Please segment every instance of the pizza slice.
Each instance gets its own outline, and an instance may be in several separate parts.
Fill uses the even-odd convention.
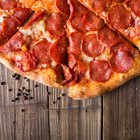
[[[95,13],[105,20],[108,25],[115,30],[118,31],[131,42],[139,48],[140,51],[140,0],[97,0],[99,1],[93,0],[79,0],[82,4]]]
[[[7,0],[3,1],[0,1],[0,45],[1,45],[7,41],[14,33],[16,33],[18,27],[22,25],[23,25],[24,22],[28,19],[32,12],[32,10],[27,8],[21,7],[21,4],[15,0]]]
[[[138,50],[123,37],[119,34],[108,27],[101,18],[97,16],[92,12],[86,8],[76,0],[69,0],[70,8],[70,16],[67,22],[68,36],[69,40],[68,55],[68,61],[71,71],[77,75],[77,79],[75,84],[72,86],[70,82],[69,92],[69,96],[74,99],[83,99],[97,96],[102,94],[107,91],[109,91],[121,85],[133,77],[140,74],[140,54]]]
[[[57,87],[62,87],[61,83],[65,80],[63,77],[63,65],[65,65],[66,61],[67,40],[65,34],[65,29],[64,27],[66,22],[66,18],[60,13],[51,13],[47,14],[46,12],[42,12],[40,11],[35,13],[27,23],[26,23],[24,27],[19,28],[18,32],[13,36],[10,40],[0,47],[0,60],[3,64],[8,66],[11,69],[29,78],[44,84]]]

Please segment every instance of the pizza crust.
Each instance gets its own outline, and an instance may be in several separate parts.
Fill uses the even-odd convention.
[[[15,67],[11,60],[7,59],[1,52],[0,54],[0,62],[13,71],[20,74],[21,75],[26,77],[30,79],[43,84],[51,87],[64,88],[65,88],[65,87],[61,85],[61,83],[62,79],[60,74],[58,75],[57,76],[55,70],[51,68],[39,69],[35,71],[25,72],[20,71],[16,66]]]
[[[30,8],[35,11],[46,10],[48,13],[51,12],[49,13],[53,12],[57,12],[57,9],[56,9],[54,0],[37,0],[39,1],[33,0],[27,0],[29,1],[25,0],[20,0],[20,1],[25,7]]]
[[[101,95],[106,92],[109,91],[110,91],[120,86],[134,77],[140,75],[140,56],[136,58],[135,59],[133,65],[133,67],[126,73],[116,73],[106,82],[105,83],[101,83],[93,81],[88,80],[84,78],[83,78],[81,82],[69,88],[69,92],[68,96],[76,100],[87,99],[87,98],[91,98]]]

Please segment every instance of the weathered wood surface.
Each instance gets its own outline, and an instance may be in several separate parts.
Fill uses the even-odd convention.
[[[56,100],[64,93],[67,93],[67,91],[61,91],[57,89],[53,88],[49,88],[40,84],[39,83],[39,87],[34,88],[35,82],[29,81],[25,81],[22,77],[20,81],[16,81],[11,77],[13,73],[2,65],[0,65],[0,81],[6,81],[7,84],[0,87],[0,140],[140,140],[140,78],[136,78],[123,86],[113,91],[112,93],[92,99],[81,101],[74,101],[66,96],[62,96],[60,100]],[[21,99],[15,102],[10,102],[17,95],[17,89],[22,86],[32,89],[30,95],[34,99],[25,101]],[[8,89],[10,88],[15,89],[9,93]],[[51,96],[47,94],[48,91],[51,92]],[[53,104],[54,100],[57,103]]]

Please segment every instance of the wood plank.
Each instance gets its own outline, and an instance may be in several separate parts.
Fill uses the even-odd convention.
[[[103,139],[106,140],[139,140],[140,138],[140,94],[140,76],[139,78],[135,78],[135,80],[130,81],[130,82],[108,94],[104,95],[103,100]]]
[[[100,97],[93,99],[82,101],[74,101],[66,96],[62,96],[62,92],[63,93],[67,94],[67,91],[54,88],[49,88],[41,84],[38,84],[39,86],[35,88],[35,82],[29,81],[25,81],[22,76],[20,81],[16,81],[10,76],[14,73],[8,70],[1,64],[0,69],[1,81],[5,81],[8,83],[2,87],[1,85],[0,92],[0,139],[9,140],[47,140],[72,140],[72,139],[76,140],[80,139],[83,140],[87,139],[91,140],[95,139],[97,140],[101,139],[101,125],[102,103],[102,98]],[[21,87],[31,88],[30,96],[33,97],[33,100],[28,100],[24,101],[22,97],[15,102],[10,101],[16,97],[17,97],[17,90]],[[13,91],[9,92],[8,89],[13,88]],[[47,95],[49,91],[52,95]],[[54,104],[54,100],[56,103]]]
[[[101,102],[101,97],[99,97],[95,99],[86,100],[82,101],[76,101],[69,99],[71,98],[66,98],[62,97],[61,100],[57,100],[58,104],[54,104],[54,105],[50,107],[50,121],[51,131],[50,131],[52,140],[53,139],[72,140],[72,139],[77,140],[81,139],[82,140],[89,139],[94,140],[92,139],[100,140],[101,138]],[[55,100],[60,95],[55,94],[55,92],[51,92],[54,94],[51,96],[50,97],[50,103]],[[58,94],[60,92],[59,90]]]

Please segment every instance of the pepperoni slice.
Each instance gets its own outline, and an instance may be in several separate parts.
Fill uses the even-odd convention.
[[[18,53],[18,56],[17,54],[15,62],[18,68],[24,72],[30,71],[36,68],[37,66],[37,61],[36,60],[30,52],[20,52],[22,53]]]
[[[73,0],[71,0],[69,1],[70,5],[70,16],[69,21],[73,27],[75,29],[81,32],[85,32],[85,27],[83,21],[82,23],[83,17],[88,11],[87,8],[86,8],[81,4],[77,1]]]
[[[79,55],[81,51],[80,50],[81,41],[83,36],[81,33],[77,32],[74,32],[70,34],[69,39],[69,48],[68,49],[69,53],[72,53],[76,55]]]
[[[106,61],[101,60],[98,60],[90,62],[89,69],[89,74],[91,79],[96,81],[99,82],[105,82],[109,80],[111,76],[113,71],[112,70],[111,65]]]
[[[48,32],[49,31],[53,36],[57,37],[61,37],[60,36],[64,35],[65,31],[64,26],[66,22],[66,20],[62,14],[58,13],[54,13],[52,14],[48,17],[48,18],[46,22],[47,22],[46,28]]]
[[[112,0],[112,2],[122,3],[126,0]]]
[[[104,22],[101,18],[97,17],[94,13],[90,12],[85,12],[82,16],[78,16],[72,19],[71,24],[73,27],[75,29],[81,32],[91,31],[95,31],[101,28],[102,26],[103,28]]]
[[[77,61],[74,55],[75,54],[68,54],[68,65],[72,70],[75,66]]]
[[[72,27],[78,31],[82,32],[86,32],[86,31],[83,21],[82,23],[83,19],[83,15],[82,17],[77,17],[72,19],[71,23]]]
[[[117,51],[112,57],[110,62],[111,62],[112,67],[114,70],[115,71],[119,73],[124,73],[130,70],[133,64],[133,61],[131,56],[125,52],[121,51]]]
[[[60,12],[62,12],[64,14],[69,15],[70,11],[69,10],[69,6],[67,2],[67,0],[56,0],[56,6]]]
[[[5,53],[3,54],[8,54],[8,53],[17,51],[21,50],[22,46],[25,42],[23,38],[23,35],[19,32],[17,32],[11,39],[2,46],[0,48],[0,52]]]
[[[77,1],[75,0],[69,0],[70,8],[71,19],[72,18],[76,17],[75,18],[82,16],[87,12],[88,12],[87,8],[85,7]]]
[[[66,53],[67,49],[67,42],[66,38],[63,37],[61,38],[52,45],[50,49],[50,55],[53,60],[58,63],[60,63],[60,64],[65,62],[66,55],[67,51]]]
[[[85,14],[83,18],[83,21],[82,21],[87,32],[88,31],[92,31],[99,30],[102,26],[103,28],[104,23],[103,19],[102,19],[94,14],[93,12],[89,12]]]
[[[75,84],[78,78],[76,74],[74,74],[72,80],[68,81],[64,81],[63,80],[62,85],[68,86],[66,87],[70,87]]]
[[[99,30],[98,35],[98,39],[104,44],[108,46],[112,46],[116,44],[121,41],[121,36],[118,35],[115,31],[111,30],[108,26],[105,26]]]
[[[82,52],[88,56],[91,57],[97,57],[98,56],[103,52],[104,48],[100,43],[99,45],[99,40],[98,42],[97,38],[95,34],[88,34],[90,35],[86,35],[83,39],[82,44]]]
[[[0,45],[4,44],[6,40],[1,30],[0,31]],[[0,25],[1,27],[1,23]]]
[[[71,80],[73,75],[72,74],[72,73],[68,67],[64,66],[62,66],[65,80],[67,81]]]
[[[85,0],[87,1],[90,6],[91,4],[91,6],[94,10],[95,11],[99,14],[100,13],[104,11],[106,11],[106,10],[109,6],[111,2],[111,0]]]
[[[17,1],[15,0],[0,0],[0,9],[7,10],[15,8],[17,5]]]
[[[24,29],[29,27],[30,25],[35,24],[33,23],[42,19],[45,13],[46,12],[40,11],[36,12],[33,14],[33,15],[24,27]]]
[[[84,61],[80,60],[77,60],[77,63],[74,69],[74,71],[78,72],[80,75],[80,76],[84,76],[87,70],[87,65]]]
[[[14,13],[13,16],[14,17],[18,20],[21,25],[25,20],[26,18],[30,16],[32,12],[31,9],[23,8],[16,8]]]
[[[49,51],[51,44],[52,43],[50,43],[45,39],[43,39],[43,40],[39,42],[36,44],[35,45],[32,49],[32,52],[37,61],[42,64],[50,64],[51,60],[50,56],[49,55]]]
[[[131,12],[122,5],[117,5],[113,7],[109,10],[108,14],[108,18],[109,22],[112,26],[113,28],[118,29],[125,29],[130,25],[132,20],[131,13]]]
[[[115,53],[118,51],[122,51],[132,56],[136,56],[134,55],[137,54],[138,51],[129,43],[129,42],[126,41],[122,42],[112,47],[111,48],[110,52],[114,54]]]
[[[5,19],[4,20],[1,26],[1,30],[4,36],[4,39],[6,39],[12,36],[17,30],[17,28],[20,24],[17,20],[12,17],[9,17]]]
[[[135,15],[140,17],[140,0],[133,0],[130,7],[131,7],[131,9],[135,14]]]
[[[73,71],[69,68],[63,65],[62,67],[63,69],[64,76],[64,80],[62,81],[62,85],[69,86],[67,87],[74,85],[72,84],[76,83],[77,79],[77,75],[73,73]]]
[[[30,9],[22,8],[15,8],[15,11],[13,15],[6,18],[4,20],[1,24],[0,31],[0,42],[4,42],[4,39],[5,41],[9,38],[17,31],[17,27],[21,25],[31,13],[31,10]]]

